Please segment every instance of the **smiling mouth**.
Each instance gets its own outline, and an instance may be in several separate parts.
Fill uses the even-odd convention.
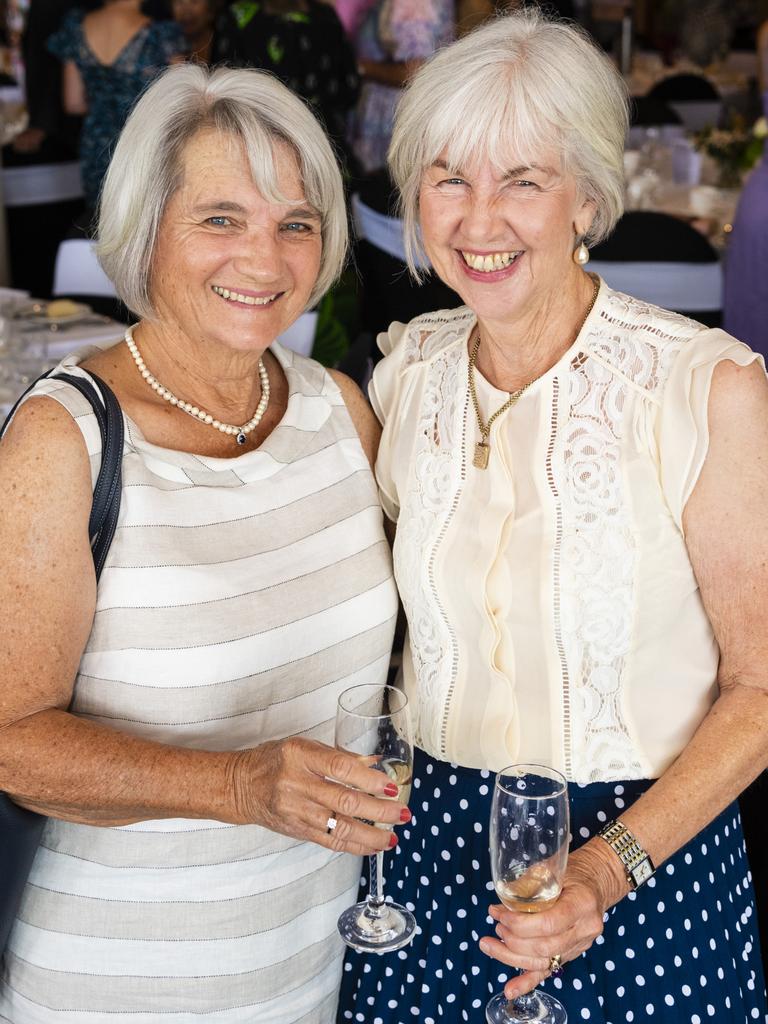
[[[213,285],[212,291],[227,301],[256,306],[264,306],[269,304],[276,300],[282,293],[276,293],[271,295],[259,297],[240,293],[219,286]]]
[[[517,251],[499,252],[485,255],[468,252],[461,250],[460,254],[466,265],[477,272],[490,273],[505,269],[515,262],[524,251]]]

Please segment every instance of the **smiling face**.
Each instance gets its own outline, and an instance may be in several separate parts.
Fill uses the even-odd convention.
[[[581,196],[574,179],[561,171],[556,156],[545,153],[538,167],[512,166],[502,174],[488,160],[459,174],[451,174],[443,160],[439,160],[423,174],[419,197],[420,222],[424,247],[439,277],[457,292],[480,319],[509,322],[536,310],[554,297],[570,275],[582,273],[571,259],[577,236],[585,234],[594,216],[594,205]]]
[[[322,249],[320,214],[306,201],[296,159],[288,145],[275,143],[274,158],[279,192],[291,201],[277,204],[265,199],[254,184],[245,152],[238,140],[207,128],[191,138],[182,155],[180,186],[169,200],[160,227],[152,265],[150,296],[159,322],[166,328],[181,333],[188,338],[243,351],[262,351],[304,311],[318,275]]]

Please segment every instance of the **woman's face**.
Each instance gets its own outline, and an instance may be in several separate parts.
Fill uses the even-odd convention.
[[[439,277],[457,292],[481,319],[506,322],[531,312],[542,302],[551,300],[563,286],[566,276],[578,269],[571,259],[577,237],[586,233],[594,215],[594,205],[580,196],[574,179],[560,171],[556,155],[545,153],[537,167],[516,166],[513,160],[507,172],[502,174],[487,161],[453,176],[443,160],[439,160],[424,172],[420,190],[420,218],[424,247]]]
[[[172,0],[172,12],[174,20],[178,22],[187,36],[193,37],[201,33],[212,25],[214,19],[213,4],[208,0]]]
[[[169,201],[160,226],[151,277],[151,299],[160,323],[197,341],[216,342],[231,349],[262,351],[304,311],[318,276],[322,251],[320,215],[306,200],[295,156],[288,146],[276,143],[274,152],[280,193],[291,201],[278,205],[268,202],[254,185],[243,146],[235,139],[212,130],[202,130],[191,139],[183,153],[180,186]]]

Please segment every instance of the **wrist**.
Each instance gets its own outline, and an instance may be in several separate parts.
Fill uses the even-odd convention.
[[[604,913],[627,895],[630,890],[626,874],[620,860],[601,838],[596,836],[569,857],[569,873],[596,893],[600,910]]]

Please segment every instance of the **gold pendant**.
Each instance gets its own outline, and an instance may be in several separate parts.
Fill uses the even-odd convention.
[[[490,451],[490,446],[482,441],[475,444],[473,463],[475,468],[485,470],[488,466]]]

